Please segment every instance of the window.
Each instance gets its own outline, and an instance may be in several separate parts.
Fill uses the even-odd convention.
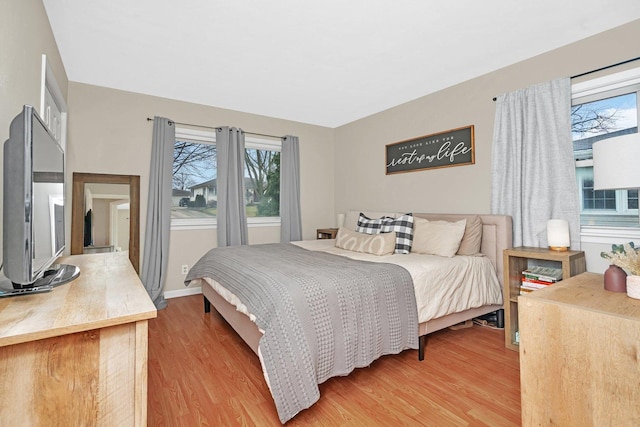
[[[174,147],[172,200],[171,212],[172,228],[200,228],[215,227],[216,221],[218,196],[217,181],[217,159],[215,141],[215,133],[176,128],[176,139]],[[245,139],[245,204],[249,226],[279,224],[279,182],[281,141],[255,138],[247,135]]]
[[[638,197],[638,190],[594,190],[592,145],[597,141],[604,140],[625,134],[638,132],[638,104],[640,97],[640,69],[635,69],[573,85],[572,117],[572,130],[581,213],[581,226],[616,227],[639,227]]]

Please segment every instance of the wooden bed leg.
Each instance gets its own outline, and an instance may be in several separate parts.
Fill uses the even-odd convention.
[[[424,352],[426,344],[427,337],[426,333],[425,335],[419,336],[419,346],[418,353],[419,351],[418,357],[419,361],[423,361],[424,359]]]
[[[504,309],[500,309],[496,311],[496,327],[499,328],[504,328]]]
[[[204,306],[204,311],[205,313],[209,313],[210,312],[211,304],[209,300],[203,294]]]

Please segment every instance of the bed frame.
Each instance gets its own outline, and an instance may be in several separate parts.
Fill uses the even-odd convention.
[[[503,285],[504,270],[503,257],[503,250],[512,247],[512,221],[510,216],[502,215],[478,215],[483,223],[483,231],[481,247],[481,252],[490,259],[496,271],[497,277],[501,285]],[[204,280],[200,280],[201,288],[204,298],[204,311],[208,313],[212,305],[257,355],[259,339],[262,335],[255,323],[250,320],[248,316],[236,310],[235,306],[229,303]],[[485,314],[497,312],[497,321],[498,327],[503,327],[503,305],[487,305],[433,319],[419,324],[419,344],[418,357],[420,361],[424,360],[424,352],[426,345],[426,338],[428,334]],[[453,214],[441,214],[413,213],[414,216],[431,220],[442,220],[453,221],[473,217],[477,215]]]

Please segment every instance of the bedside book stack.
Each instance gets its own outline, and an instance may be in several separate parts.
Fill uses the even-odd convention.
[[[562,269],[558,268],[537,266],[533,267],[530,267],[523,271],[522,272],[522,277],[520,289],[520,294],[526,294],[536,290],[545,288],[561,280],[562,280]]]

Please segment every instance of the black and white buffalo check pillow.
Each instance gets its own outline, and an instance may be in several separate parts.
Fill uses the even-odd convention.
[[[411,213],[405,214],[397,218],[385,217],[374,219],[369,218],[360,212],[356,230],[358,232],[369,234],[375,234],[391,232],[396,232],[396,238],[395,253],[402,254],[409,254],[411,250],[413,235],[413,227],[414,219]]]

